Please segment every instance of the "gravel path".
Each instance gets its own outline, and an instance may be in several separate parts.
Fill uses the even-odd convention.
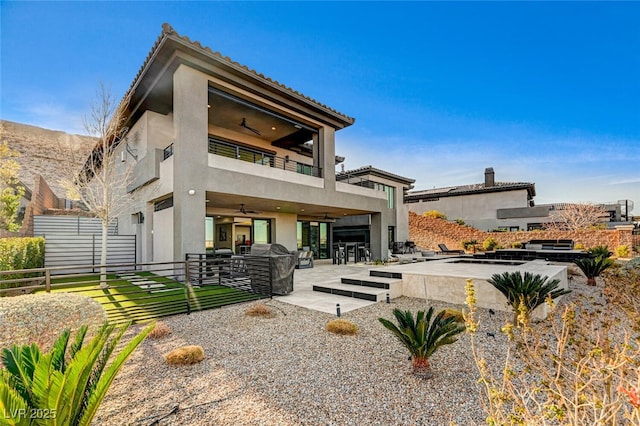
[[[378,317],[392,318],[393,307],[416,311],[425,308],[424,300],[402,297],[389,304],[379,303],[347,313],[342,317],[355,323],[361,331],[357,336],[339,336],[325,331],[325,324],[335,316],[271,300],[266,302],[277,315],[269,319],[245,316],[245,312],[252,304],[243,304],[164,319],[173,333],[162,339],[147,339],[133,355],[114,382],[95,419],[95,424],[124,425],[184,425],[446,425],[453,421],[459,425],[485,424],[486,415],[482,409],[476,366],[470,352],[469,336],[463,333],[457,343],[439,349],[431,358],[434,375],[431,379],[419,379],[412,375],[408,353],[378,321]],[[500,311],[491,316],[487,310],[478,309],[480,324],[476,342],[495,371],[503,365],[507,338],[499,331],[511,314]],[[166,365],[162,355],[182,345],[202,345],[205,351],[206,359],[197,365],[178,367]],[[582,289],[587,292],[600,290],[573,283],[574,295]],[[434,308],[464,307],[429,301]]]

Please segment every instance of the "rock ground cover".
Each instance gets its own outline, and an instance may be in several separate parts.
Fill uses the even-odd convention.
[[[144,342],[116,379],[96,418],[96,424],[149,424],[166,415],[158,424],[233,425],[392,424],[484,424],[485,419],[475,363],[469,349],[469,336],[463,333],[457,343],[444,347],[431,358],[434,376],[426,381],[413,376],[408,355],[395,339],[376,319],[381,316],[391,318],[394,307],[415,311],[426,308],[424,300],[402,297],[389,304],[379,303],[342,315],[357,325],[359,332],[356,336],[341,336],[325,331],[325,325],[335,316],[274,301],[266,302],[275,312],[274,319],[246,316],[247,304],[238,305],[164,319],[173,331],[166,339],[148,340]],[[497,375],[503,365],[507,339],[499,330],[512,313],[478,310],[480,325],[475,341]],[[177,347],[186,345],[202,345],[206,356],[203,362],[189,367],[168,366],[161,355]],[[581,294],[594,301],[602,297],[602,287],[586,287],[584,278],[577,274],[571,274],[570,286],[575,291],[564,299],[562,304]],[[429,301],[436,309],[465,307]]]

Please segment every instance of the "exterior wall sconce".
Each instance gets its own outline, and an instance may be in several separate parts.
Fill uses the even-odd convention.
[[[194,194],[195,196],[196,191],[194,189],[190,189],[189,191],[188,189],[188,194],[193,196]]]

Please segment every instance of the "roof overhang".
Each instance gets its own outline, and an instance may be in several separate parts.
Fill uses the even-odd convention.
[[[256,96],[249,99],[254,102],[259,99],[278,105],[337,129],[341,129],[353,124],[355,120],[295,91],[208,48],[203,46],[198,42],[193,42],[187,37],[178,35],[169,24],[164,24],[162,32],[139,71],[128,92],[131,97],[129,115],[133,123],[148,109],[162,114],[170,113],[173,108],[173,73],[182,64],[198,70],[209,76],[214,80],[226,83],[238,88],[241,93]]]

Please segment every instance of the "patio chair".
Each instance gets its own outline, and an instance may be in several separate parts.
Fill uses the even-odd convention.
[[[465,253],[464,250],[451,250],[447,248],[446,244],[438,244],[438,246],[440,249],[440,254],[463,254]]]
[[[297,251],[296,268],[297,269],[313,268],[313,251],[307,250]]]

